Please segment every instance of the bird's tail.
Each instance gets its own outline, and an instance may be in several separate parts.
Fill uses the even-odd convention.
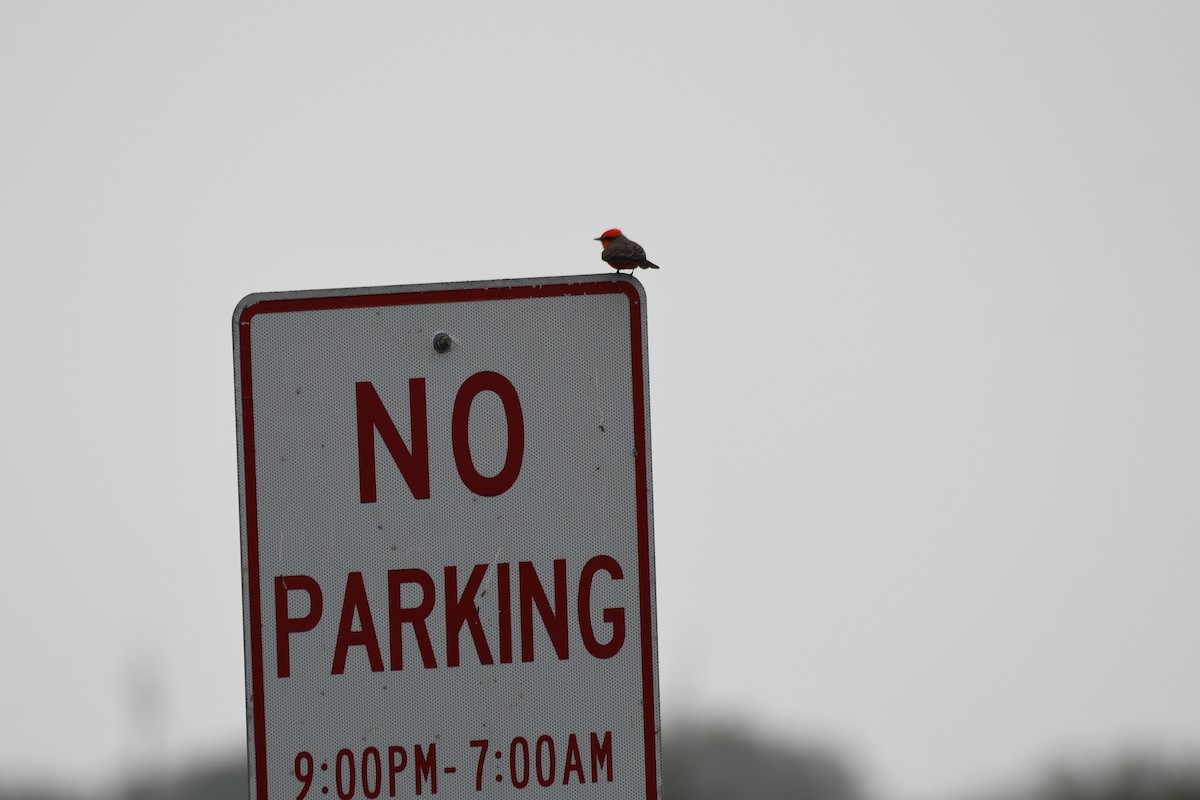
[[[642,268],[659,269],[659,266],[647,260],[642,260],[639,264]]]

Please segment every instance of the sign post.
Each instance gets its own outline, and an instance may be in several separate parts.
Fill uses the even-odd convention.
[[[246,667],[251,797],[257,800],[441,797],[534,798],[659,798],[658,696],[645,298],[639,283],[623,275],[250,295],[237,306],[233,321],[242,523]]]

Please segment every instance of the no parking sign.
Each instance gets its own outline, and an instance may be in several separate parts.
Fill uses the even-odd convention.
[[[252,797],[374,799],[384,797],[604,798],[659,797],[658,704],[645,298],[639,283],[623,275],[249,295],[236,307],[234,326]]]

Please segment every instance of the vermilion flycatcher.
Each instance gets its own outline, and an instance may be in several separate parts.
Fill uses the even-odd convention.
[[[633,270],[639,267],[646,269],[659,269],[659,266],[647,260],[645,251],[642,247],[622,234],[621,230],[615,228],[606,231],[594,240],[601,242],[603,247],[601,258],[618,272],[626,268]]]

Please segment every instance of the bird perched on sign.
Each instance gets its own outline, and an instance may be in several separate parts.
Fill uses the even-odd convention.
[[[639,267],[646,269],[659,269],[659,266],[647,260],[645,251],[640,245],[626,237],[619,229],[614,228],[606,231],[594,240],[601,242],[603,247],[601,258],[613,268],[619,272],[626,268],[633,270]]]

